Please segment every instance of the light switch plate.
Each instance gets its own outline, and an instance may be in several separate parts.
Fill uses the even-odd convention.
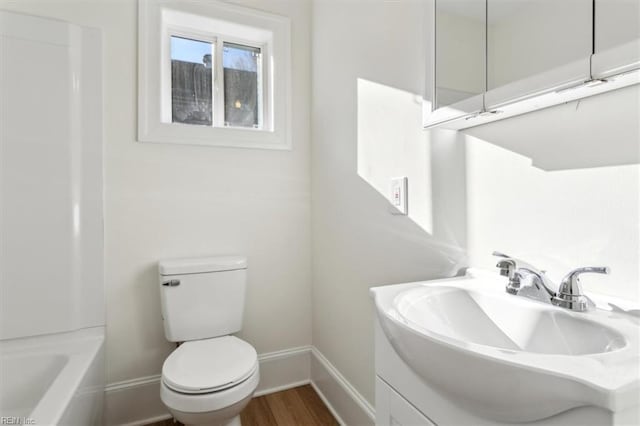
[[[396,178],[392,178],[391,182],[390,201],[392,205],[391,213],[397,215],[408,215],[408,177],[398,177]]]

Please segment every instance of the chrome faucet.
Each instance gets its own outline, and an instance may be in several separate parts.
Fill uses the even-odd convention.
[[[556,296],[552,300],[553,304],[576,311],[582,312],[595,308],[594,302],[583,293],[579,278],[582,273],[587,273],[610,274],[610,268],[606,267],[582,267],[569,272],[562,280]]]
[[[556,292],[551,289],[556,286],[550,281],[545,272],[524,261],[494,250],[493,255],[502,258],[496,266],[500,269],[500,274],[509,278],[509,280],[505,288],[508,293],[527,297],[546,302],[551,303],[552,298],[556,296]]]
[[[546,276],[546,272],[535,267],[526,262],[500,252],[494,251],[492,255],[501,258],[496,265],[500,270],[500,274],[509,278],[505,289],[508,293],[530,298],[579,312],[583,312],[594,308],[595,304],[583,293],[578,276],[584,273],[593,273],[608,274],[611,270],[607,267],[586,267],[575,269],[565,276],[559,286],[557,286]],[[558,288],[558,292],[552,289]]]

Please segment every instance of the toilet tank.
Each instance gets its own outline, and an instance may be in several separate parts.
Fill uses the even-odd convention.
[[[210,338],[231,334],[241,330],[245,299],[247,259],[240,256],[221,256],[204,258],[170,260],[158,262],[162,317],[167,340],[177,342]]]

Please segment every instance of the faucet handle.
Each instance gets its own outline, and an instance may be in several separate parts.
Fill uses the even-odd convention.
[[[566,275],[561,282],[558,293],[571,296],[576,295],[582,295],[582,290],[579,278],[581,274],[587,273],[610,274],[610,267],[582,267],[573,270]]]
[[[492,254],[494,256],[504,258],[510,258],[512,257],[508,255],[501,252],[495,251],[493,251]]]
[[[516,270],[516,263],[514,260],[508,259],[504,259],[506,260],[500,260],[496,265],[496,267],[500,269],[500,275],[506,277],[513,278],[514,274]]]
[[[572,270],[562,280],[556,296],[552,302],[557,305],[578,311],[584,311],[594,305],[584,294],[579,279],[581,274],[587,273],[610,274],[610,267],[583,267]]]
[[[506,291],[511,294],[517,294],[520,288],[520,276],[517,271],[518,266],[516,260],[505,254],[495,251],[491,255],[501,258],[495,266],[499,268],[499,272],[501,276],[508,277],[509,281],[505,288]]]
[[[516,270],[516,261],[509,256],[503,253],[495,251],[491,254],[502,259],[496,265],[500,270],[500,275],[508,277],[512,279]]]

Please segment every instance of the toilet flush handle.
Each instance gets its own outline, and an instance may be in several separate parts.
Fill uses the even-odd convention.
[[[175,279],[173,280],[167,281],[162,283],[163,286],[167,286],[172,287],[179,286],[180,284],[180,280]]]

